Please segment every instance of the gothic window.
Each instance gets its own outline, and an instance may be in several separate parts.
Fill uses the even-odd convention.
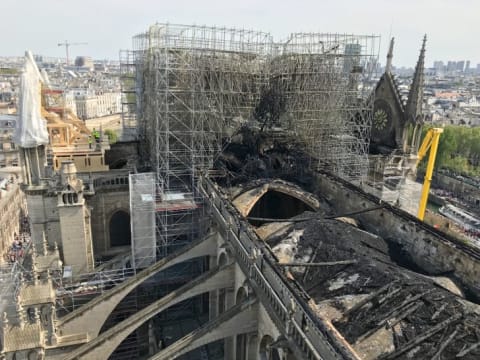
[[[371,141],[376,144],[392,148],[396,146],[395,139],[395,122],[393,118],[392,110],[390,104],[386,101],[382,99],[375,100],[372,122]]]
[[[375,111],[373,121],[375,129],[376,128],[380,130],[383,130],[386,126],[388,122],[388,114],[382,109],[377,109],[379,110]]]

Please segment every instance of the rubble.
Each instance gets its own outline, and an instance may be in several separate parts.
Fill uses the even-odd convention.
[[[479,340],[476,328],[480,327],[480,317],[472,311],[476,304],[465,306],[466,302],[454,294],[438,286],[435,281],[397,265],[390,255],[391,249],[388,242],[381,238],[336,220],[319,219],[292,223],[288,234],[280,240],[277,235],[267,239],[280,262],[317,263],[356,259],[355,264],[311,267],[293,266],[286,269],[305,289],[318,306],[317,311],[321,317],[331,318],[333,324],[350,343],[363,354],[365,359],[392,358],[398,353],[398,358],[430,359],[440,351],[439,359],[447,359],[460,355],[465,359],[477,359],[480,355],[480,349],[473,347]],[[332,311],[337,315],[332,317],[327,314]],[[391,338],[393,342],[390,346],[386,338]],[[449,344],[443,343],[450,335]],[[417,339],[422,340],[412,344]]]
[[[313,311],[324,321],[330,322],[347,341],[362,359],[479,359],[480,355],[480,306],[462,298],[462,292],[446,274],[441,278],[432,278],[420,269],[411,267],[396,243],[363,230],[361,222],[347,218],[334,219],[333,208],[326,199],[319,197],[318,211],[305,211],[289,219],[267,219],[256,226],[256,232],[271,248],[279,263],[279,269],[286,272],[287,278],[298,283],[311,297],[309,304]],[[254,187],[261,188],[280,179],[293,182],[292,189],[302,188],[305,193],[316,193],[306,158],[295,142],[279,142],[267,148],[263,147],[264,135],[244,132],[241,143],[237,143],[220,158],[217,164],[231,174],[218,180],[235,198],[248,191],[255,193]]]

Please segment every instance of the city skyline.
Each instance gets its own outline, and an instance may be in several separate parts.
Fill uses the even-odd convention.
[[[443,0],[404,0],[401,7],[391,0],[368,0],[361,2],[342,0],[326,4],[309,0],[298,0],[293,8],[292,3],[265,1],[259,5],[253,0],[217,3],[213,0],[209,0],[199,3],[187,0],[179,0],[173,3],[155,3],[148,0],[129,1],[121,0],[85,1],[80,5],[58,0],[44,0],[40,2],[24,0],[16,2],[8,2],[0,5],[1,14],[18,14],[18,16],[5,16],[0,23],[0,32],[10,35],[3,38],[0,56],[22,56],[25,50],[29,49],[38,54],[55,57],[65,57],[65,48],[57,45],[66,40],[73,42],[86,42],[87,44],[70,48],[70,58],[81,55],[91,56],[96,59],[118,60],[119,50],[131,48],[132,35],[145,31],[153,22],[165,22],[246,28],[270,32],[277,41],[284,39],[292,32],[332,32],[381,35],[379,62],[384,63],[390,37],[395,36],[394,67],[415,67],[423,35],[428,34],[426,61],[429,67],[436,60],[446,61],[470,60],[473,68],[480,62],[480,50],[470,44],[480,35],[480,30],[476,25],[475,15],[480,11],[480,5],[473,0],[461,0],[454,2]]]

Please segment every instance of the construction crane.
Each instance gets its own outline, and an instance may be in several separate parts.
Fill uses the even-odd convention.
[[[86,45],[89,43],[83,42],[71,43],[66,40],[62,43],[58,43],[58,46],[65,46],[66,52],[66,64],[69,65],[69,47],[72,46],[82,45]]]
[[[425,156],[429,149],[430,152],[425,175],[419,206],[417,217],[423,221],[427,204],[432,176],[439,142],[440,136],[443,132],[443,128],[432,128],[428,130],[428,131],[422,143],[418,152],[418,158],[416,164],[416,168],[421,161]]]

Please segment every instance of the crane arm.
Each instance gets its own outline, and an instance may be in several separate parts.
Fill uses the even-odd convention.
[[[417,217],[423,221],[428,200],[429,193],[435,161],[438,148],[439,140],[440,136],[443,132],[443,128],[432,128],[428,130],[418,152],[417,166],[424,157],[429,149],[430,152],[426,171],[420,200],[418,213]]]
[[[73,45],[87,45],[89,44],[85,42],[81,42],[71,43],[66,40],[62,43],[58,43],[58,46],[64,46],[66,50],[66,58],[67,66],[69,63],[69,47]]]
[[[433,135],[433,129],[429,129],[418,151],[417,157],[416,168],[423,159],[432,145]]]
[[[58,46],[63,46],[80,45],[88,45],[88,43],[84,42],[76,42],[72,43],[67,41],[66,42],[60,43],[58,43]]]

